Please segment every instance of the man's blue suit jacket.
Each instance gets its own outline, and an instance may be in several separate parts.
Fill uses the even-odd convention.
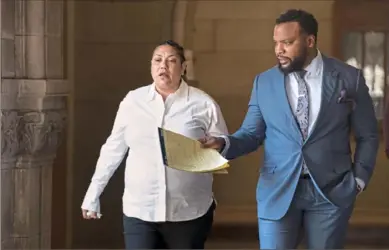
[[[355,198],[357,191],[355,177],[362,179],[367,187],[375,165],[378,146],[378,139],[377,122],[371,98],[361,71],[340,61],[323,55],[324,70],[323,68],[322,97],[320,111],[316,123],[307,140],[304,142],[294,115],[291,110],[285,88],[285,75],[276,67],[258,75],[255,78],[246,116],[239,130],[228,137],[229,146],[226,152],[226,159],[233,159],[257,150],[260,145],[264,145],[264,160],[263,165],[260,169],[260,176],[257,187],[258,218],[279,219],[285,215],[290,205],[301,174],[303,158],[306,163],[316,187],[334,205],[341,207],[349,206]],[[352,131],[356,141],[355,153],[353,157],[350,145],[350,131]],[[346,95],[339,101],[342,89]]]

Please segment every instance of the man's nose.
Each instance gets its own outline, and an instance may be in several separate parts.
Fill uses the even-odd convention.
[[[283,45],[279,43],[280,44],[276,44],[275,47],[275,51],[276,55],[281,55],[285,53],[285,50]]]

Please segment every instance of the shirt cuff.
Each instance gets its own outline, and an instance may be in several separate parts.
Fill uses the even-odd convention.
[[[365,187],[365,184],[363,180],[357,177],[355,179],[358,187],[361,193],[364,189]]]
[[[93,200],[89,199],[88,194],[84,199],[83,203],[82,204],[81,209],[88,210],[88,211],[97,212],[95,213],[100,214],[100,204],[99,199],[97,199]]]
[[[225,144],[223,148],[221,150],[220,154],[224,157],[225,157],[228,150],[230,146],[230,142],[228,136],[220,136],[220,138],[223,138],[225,142]]]

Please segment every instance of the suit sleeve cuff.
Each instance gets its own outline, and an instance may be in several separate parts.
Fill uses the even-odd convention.
[[[223,138],[225,142],[225,144],[223,148],[221,150],[220,154],[224,157],[225,157],[230,146],[230,142],[228,136],[220,136],[220,138]]]

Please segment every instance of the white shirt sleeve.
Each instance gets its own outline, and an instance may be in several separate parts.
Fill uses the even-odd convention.
[[[206,132],[207,136],[219,137],[220,136],[228,135],[228,131],[226,123],[219,106],[216,102],[212,102],[210,105],[209,114],[209,124],[208,128]]]
[[[229,146],[229,141],[227,135],[228,135],[228,131],[226,123],[219,106],[214,100],[211,104],[210,113],[209,112],[210,121],[210,125],[207,132],[207,136],[217,137],[221,137],[224,138],[225,142],[226,142],[222,152],[220,154],[224,156]]]
[[[99,198],[109,180],[122,161],[129,147],[125,144],[124,133],[128,122],[128,118],[130,95],[131,91],[121,102],[118,109],[112,130],[104,145],[101,148],[100,153],[92,179],[83,201],[81,208],[99,213],[100,213],[100,205]]]

